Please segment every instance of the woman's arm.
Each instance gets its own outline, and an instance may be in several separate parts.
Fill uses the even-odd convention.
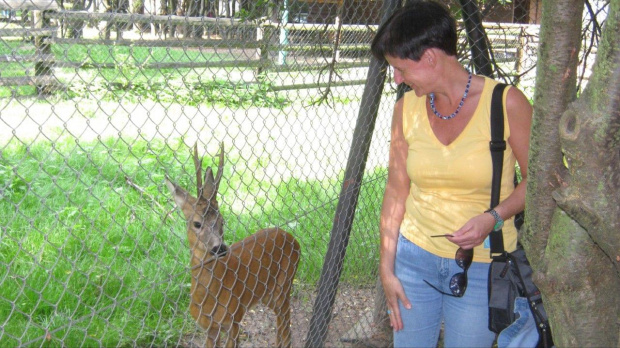
[[[521,170],[522,180],[517,186],[513,194],[494,209],[503,217],[509,218],[524,210],[525,206],[525,194],[527,183],[527,177],[529,146],[533,108],[521,91],[516,88],[510,88],[508,92],[506,105],[507,115],[511,135],[508,140]]]
[[[390,319],[392,327],[397,331],[403,328],[398,305],[399,299],[406,308],[411,308],[399,280],[394,276],[394,265],[396,254],[396,249],[399,233],[399,229],[405,215],[405,203],[409,192],[410,182],[407,174],[406,165],[408,146],[403,133],[403,97],[395,105],[392,123],[388,173],[388,177],[382,207],[380,221],[380,263],[379,267],[380,275],[386,296],[388,308],[391,312]]]

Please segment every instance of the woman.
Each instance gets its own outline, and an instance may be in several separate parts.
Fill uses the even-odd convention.
[[[380,274],[387,300],[389,318],[394,331],[394,346],[436,346],[440,327],[444,323],[444,346],[491,347],[496,335],[488,329],[487,281],[490,258],[489,247],[485,240],[491,231],[505,220],[503,231],[505,248],[509,252],[516,249],[517,233],[512,220],[514,215],[524,209],[528,153],[532,108],[525,96],[517,88],[509,87],[504,93],[505,138],[507,143],[504,159],[500,204],[488,213],[491,191],[492,162],[489,149],[490,133],[490,103],[492,91],[497,82],[486,77],[473,75],[458,63],[456,24],[449,11],[441,4],[430,1],[409,1],[408,5],[395,13],[378,31],[370,49],[377,58],[386,60],[394,71],[394,80],[397,84],[404,83],[412,89],[395,104],[392,123],[388,179],[385,191],[380,223],[381,243]],[[521,168],[523,180],[515,189],[513,183],[515,160]]]

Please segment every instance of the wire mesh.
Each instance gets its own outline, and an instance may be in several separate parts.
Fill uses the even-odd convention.
[[[293,234],[301,245],[301,259],[292,290],[291,328],[293,346],[304,346],[321,272],[355,128],[370,61],[369,44],[381,19],[382,0],[284,0],[272,1],[226,0],[186,1],[0,0],[0,263],[6,271],[0,275],[0,345],[5,346],[203,346],[206,336],[189,314],[191,273],[186,225],[164,183],[167,176],[187,188],[197,185],[190,149],[196,143],[207,167],[213,164],[221,142],[226,146],[226,158],[218,206],[224,219],[224,241],[230,245],[265,227],[278,226]],[[325,345],[346,346],[372,336],[371,324],[377,321],[378,222],[386,171],[390,121],[396,88],[389,80],[382,96],[346,256]],[[485,30],[494,76],[520,86],[530,98],[533,94],[541,1],[486,1],[475,4]],[[276,343],[275,315],[262,305],[249,310],[241,322],[241,346],[270,346]],[[587,81],[607,3],[595,2],[584,16],[583,82]],[[473,67],[465,26],[460,22],[460,58],[465,66]],[[456,1],[447,3],[459,19],[462,3]]]

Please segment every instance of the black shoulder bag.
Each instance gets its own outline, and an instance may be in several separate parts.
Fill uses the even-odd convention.
[[[514,252],[509,253],[504,250],[503,236],[501,230],[491,232],[489,236],[490,240],[492,262],[490,266],[488,285],[489,307],[489,329],[498,334],[513,323],[518,318],[514,311],[515,298],[520,297],[527,298],[532,313],[536,322],[539,335],[538,347],[553,347],[553,343],[547,315],[542,302],[541,293],[532,280],[532,269],[526,257],[525,252],[520,245]],[[504,139],[504,124],[502,96],[507,85],[498,83],[493,92],[491,106],[491,138],[490,147],[493,164],[491,202],[490,207],[494,209],[499,203],[503,163],[503,154],[506,148],[506,143]],[[519,219],[518,225],[515,217],[515,223],[518,229],[523,220]]]

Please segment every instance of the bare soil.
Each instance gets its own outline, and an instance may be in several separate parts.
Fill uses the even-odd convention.
[[[355,288],[348,286],[341,286],[337,295],[332,311],[332,316],[324,346],[329,347],[382,347],[388,345],[388,337],[380,332],[372,323],[375,292],[373,288]],[[250,347],[276,347],[276,331],[275,316],[268,308],[257,306],[246,313],[241,326],[240,346],[245,348]],[[291,318],[293,338],[292,347],[304,347],[310,325],[316,293],[312,293],[312,298],[305,298],[297,297],[293,298]],[[187,348],[203,347],[205,340],[203,332],[197,332],[186,337],[182,345]]]

